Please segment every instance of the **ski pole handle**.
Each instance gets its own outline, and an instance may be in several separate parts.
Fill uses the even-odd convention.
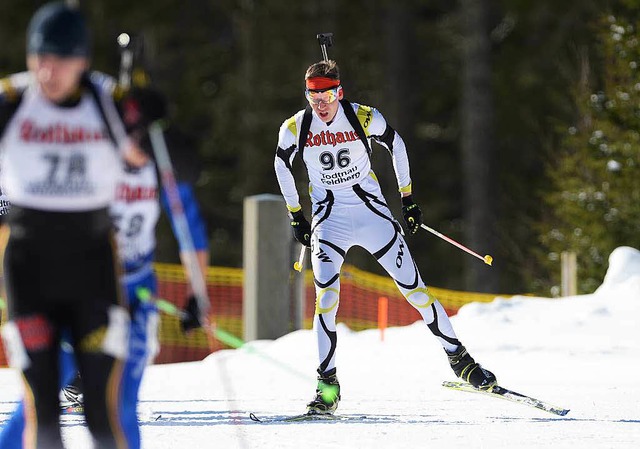
[[[491,266],[493,260],[492,256],[488,255],[482,256],[473,251],[461,244],[450,238],[431,228],[424,224],[421,224],[421,227],[427,231],[435,235],[451,244],[468,253],[481,260],[488,265]]]
[[[298,260],[294,263],[293,267],[296,271],[301,272],[303,267],[305,257],[307,248],[307,246],[303,245],[302,246],[299,256]]]

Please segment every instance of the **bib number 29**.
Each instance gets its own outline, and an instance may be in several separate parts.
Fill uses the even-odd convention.
[[[319,161],[322,166],[324,170],[330,170],[334,169],[336,165],[341,168],[346,168],[350,163],[349,153],[349,149],[344,148],[337,152],[335,158],[332,152],[326,151],[319,155]]]

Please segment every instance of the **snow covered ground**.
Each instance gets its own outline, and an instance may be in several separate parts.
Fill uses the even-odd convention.
[[[215,353],[202,362],[153,366],[148,369],[141,393],[140,412],[144,449],[218,448],[235,449],[322,447],[333,448],[563,448],[640,448],[640,251],[624,246],[611,253],[609,270],[601,287],[594,294],[560,299],[522,297],[464,306],[452,320],[459,337],[477,360],[496,373],[501,385],[572,410],[563,418],[529,407],[479,395],[447,390],[439,386],[443,380],[455,380],[441,347],[421,322],[405,327],[388,329],[383,343],[377,330],[354,332],[340,326],[337,363],[343,398],[337,413],[355,418],[343,422],[255,423],[249,419],[250,411],[263,418],[302,413],[315,388],[316,349],[313,331],[297,331],[274,341],[255,341],[241,349]],[[0,427],[21,395],[16,373],[10,369],[0,369]],[[64,434],[69,448],[91,448],[85,429],[75,417],[64,417]]]

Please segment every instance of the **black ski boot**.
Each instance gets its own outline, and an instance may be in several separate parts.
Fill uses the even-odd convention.
[[[469,354],[464,346],[460,345],[458,349],[453,352],[446,351],[450,364],[455,374],[460,378],[479,389],[485,390],[489,390],[497,384],[496,376],[491,372],[481,367]]]
[[[307,404],[307,409],[309,414],[333,414],[336,409],[337,409],[340,398],[340,386],[336,374],[336,367],[324,373],[319,372],[318,381],[316,392],[316,396],[311,402]]]

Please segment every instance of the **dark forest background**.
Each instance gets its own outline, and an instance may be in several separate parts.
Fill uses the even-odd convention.
[[[279,192],[272,165],[280,123],[305,106],[303,77],[306,67],[322,58],[315,34],[332,31],[336,45],[328,53],[340,65],[346,98],[377,107],[406,141],[410,158],[415,200],[421,205],[427,224],[480,253],[494,256],[492,268],[426,232],[407,239],[428,285],[485,292],[556,294],[560,273],[559,253],[568,249],[578,252],[580,292],[590,292],[602,282],[609,253],[621,244],[640,248],[640,101],[639,0],[415,0],[325,1],[255,0],[156,0],[152,1],[94,0],[78,2],[91,23],[94,39],[93,68],[116,75],[120,64],[116,37],[123,31],[142,35],[145,43],[144,66],[154,83],[169,99],[171,121],[193,137],[204,166],[196,188],[209,226],[212,265],[242,266],[242,201],[248,195]],[[32,13],[43,1],[3,0],[0,4],[0,76],[24,69],[25,28]],[[391,207],[399,218],[400,205],[390,160],[385,150],[374,147],[374,166]],[[159,227],[160,261],[177,261],[176,247],[166,222]],[[370,271],[381,272],[371,256],[356,249],[346,260]],[[306,192],[306,175],[299,160],[295,168],[301,194]]]

